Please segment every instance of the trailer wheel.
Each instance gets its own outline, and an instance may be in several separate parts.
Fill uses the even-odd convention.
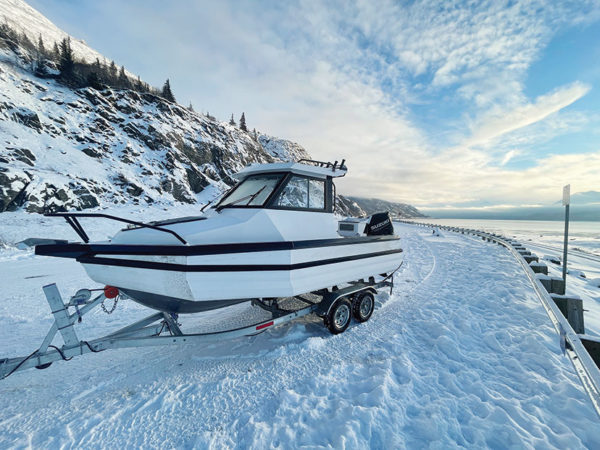
[[[365,322],[369,320],[374,310],[374,295],[370,292],[363,292],[355,295],[355,296],[352,302],[352,312],[355,319],[360,322]]]
[[[343,297],[338,299],[330,309],[325,319],[325,324],[332,334],[339,334],[345,331],[350,324],[352,313],[352,306],[350,302],[347,298]]]

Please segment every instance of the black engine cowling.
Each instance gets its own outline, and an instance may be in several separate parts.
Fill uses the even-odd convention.
[[[376,213],[372,215],[368,224],[365,229],[365,233],[369,236],[376,235],[390,235],[394,234],[394,230],[391,218],[389,212],[383,212],[381,213]]]

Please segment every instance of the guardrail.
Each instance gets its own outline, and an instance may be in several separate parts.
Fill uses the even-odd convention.
[[[600,362],[593,359],[584,344],[598,346],[598,340],[577,333],[559,308],[526,259],[524,255],[514,247],[521,248],[521,244],[511,239],[495,234],[485,232],[478,230],[402,220],[396,220],[402,223],[477,236],[489,242],[496,243],[507,248],[510,252],[521,265],[533,286],[534,290],[552,322],[555,329],[558,333],[563,351],[569,357],[582,384],[589,396],[596,411],[600,417],[600,370],[598,366]]]

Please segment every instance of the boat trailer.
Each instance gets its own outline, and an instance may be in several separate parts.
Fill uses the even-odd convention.
[[[177,314],[165,312],[157,312],[145,318],[103,337],[88,341],[79,340],[74,326],[82,322],[83,316],[97,306],[101,306],[104,311],[110,313],[103,304],[107,298],[115,301],[114,308],[118,299],[127,297],[116,288],[108,286],[104,288],[100,294],[92,299],[92,289],[80,289],[65,304],[55,283],[42,287],[54,319],[54,322],[39,348],[26,357],[0,359],[0,381],[18,371],[30,368],[44,369],[49,367],[53,362],[63,360],[67,361],[76,356],[112,349],[153,346],[207,343],[257,334],[276,326],[313,313],[324,319],[325,325],[334,335],[345,331],[353,317],[361,323],[369,319],[374,309],[374,298],[379,288],[388,287],[393,288],[393,273],[377,283],[372,276],[368,281],[360,280],[340,289],[324,290],[311,293],[322,298],[317,302],[300,295],[292,298],[304,305],[300,308],[291,310],[279,308],[279,299],[259,299],[251,300],[252,304],[270,312],[272,318],[250,325],[222,331],[193,334],[186,334],[181,330]],[[63,341],[62,348],[51,344],[59,332]]]

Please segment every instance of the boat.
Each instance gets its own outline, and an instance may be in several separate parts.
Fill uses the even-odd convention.
[[[250,165],[233,176],[239,182],[215,204],[195,216],[148,223],[138,222],[100,213],[53,213],[49,215],[62,217],[73,227],[83,242],[36,245],[35,254],[75,259],[82,264],[91,279],[121,293],[141,304],[160,311],[179,314],[200,312],[248,301],[294,297],[304,294],[331,291],[356,282],[389,276],[401,265],[403,256],[399,237],[395,235],[389,213],[381,213],[360,219],[350,218],[340,219],[335,213],[336,200],[334,179],[347,174],[345,163],[302,160],[297,162]],[[124,222],[128,225],[106,241],[91,242],[81,222],[81,218],[105,218]]]

